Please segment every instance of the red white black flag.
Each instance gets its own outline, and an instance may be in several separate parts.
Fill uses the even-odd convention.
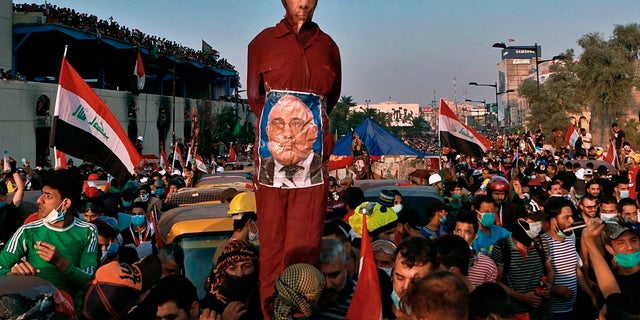
[[[487,150],[491,148],[491,142],[473,129],[461,122],[443,99],[440,100],[439,122],[439,132],[442,146],[451,148],[456,150],[460,153],[471,156],[482,158]]]
[[[134,69],[134,76],[136,76],[137,82],[137,86],[138,90],[142,90],[144,88],[145,82],[145,72],[142,57],[140,51],[139,52],[138,50],[137,57]]]
[[[131,174],[135,173],[137,167],[143,160],[129,139],[126,133],[108,107],[66,60],[66,54],[62,60],[58,89],[56,99],[52,132],[51,146],[55,146],[59,151],[95,164],[102,167],[118,181],[122,183],[126,182]]]

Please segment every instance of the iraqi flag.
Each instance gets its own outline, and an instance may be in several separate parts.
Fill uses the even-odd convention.
[[[461,122],[443,99],[440,100],[439,125],[439,131],[441,143],[443,147],[448,147],[454,149],[463,154],[480,158],[484,157],[485,152],[491,147],[491,142],[474,130]]]
[[[380,288],[377,267],[375,262],[367,227],[366,221],[367,215],[363,215],[363,225],[361,246],[360,259],[360,267],[359,274],[355,290],[345,319],[348,320],[378,320],[382,319],[382,306]]]
[[[145,82],[145,72],[143,64],[142,56],[140,51],[137,52],[137,57],[134,69],[134,76],[136,76],[137,82],[137,86],[138,90],[142,90],[144,88]]]
[[[177,143],[176,142],[174,149],[172,165],[172,169],[174,169],[175,170],[178,166],[182,171],[185,166],[184,160],[183,159],[182,154],[179,147]],[[178,165],[176,165],[176,161],[178,161]]]
[[[51,143],[58,150],[70,155],[95,164],[103,168],[108,172],[118,181],[122,183],[126,182],[131,174],[136,173],[136,168],[143,160],[137,151],[118,121],[107,106],[66,60],[66,53],[63,57],[55,106]]]
[[[575,148],[575,144],[579,137],[580,137],[575,127],[571,122],[570,124],[565,135],[565,137],[564,141],[573,148]]]
[[[206,165],[202,159],[201,156],[196,154],[194,158],[195,158],[195,160],[196,168],[201,171],[205,173],[209,173]]]

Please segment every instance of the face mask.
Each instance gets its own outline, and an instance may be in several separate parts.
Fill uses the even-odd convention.
[[[250,241],[255,241],[257,240],[259,236],[258,231],[255,232],[255,233],[251,231],[251,229],[249,226],[248,239]],[[256,227],[254,222],[254,225],[256,228],[257,231],[257,225]]]
[[[600,216],[603,221],[607,221],[613,220],[617,218],[617,213],[600,213]]]
[[[57,208],[52,210],[43,220],[48,223],[50,224],[54,224],[64,220],[64,212],[58,211],[59,209],[60,211],[64,203],[64,200]]]
[[[452,197],[456,200],[460,200],[462,197],[462,195],[458,194],[453,194]]]
[[[123,207],[127,208],[131,207],[132,203],[131,201],[122,201],[122,203]]]
[[[445,216],[441,217],[440,220],[440,224],[444,224],[446,222],[447,218],[446,214]]]
[[[140,227],[144,226],[146,222],[146,219],[144,215],[134,215],[132,216],[131,217],[131,223],[133,226]]]
[[[160,196],[164,195],[164,189],[157,189],[154,191],[156,195]]]
[[[400,308],[400,299],[398,295],[397,295],[395,291],[392,291],[391,298],[394,305],[397,310],[401,310],[402,311],[406,314],[410,314],[410,310],[406,305],[404,310]]]
[[[140,197],[141,202],[147,202],[149,199],[149,194],[141,194]]]
[[[487,212],[485,213],[481,213],[481,222],[482,226],[487,227],[487,228],[495,224],[495,214],[492,212]]]
[[[564,239],[568,237],[568,236],[573,232],[569,231],[566,233],[564,232],[560,229],[556,227],[557,229],[556,234],[560,237]]]
[[[630,197],[629,191],[622,190],[621,192],[620,190],[620,198],[624,199],[629,198],[629,195]]]
[[[6,201],[2,201],[1,203],[0,201],[0,209],[4,207],[6,205]]]
[[[639,263],[640,265],[640,251],[636,251],[636,252],[630,254],[616,253],[615,256],[615,260],[618,265],[624,268],[631,268],[636,267]]]
[[[101,253],[100,264],[104,264],[104,263],[107,259],[111,259],[115,258],[118,252],[119,248],[119,244],[116,240],[115,242],[113,242],[108,245],[106,250],[101,251]]]
[[[542,223],[538,221],[537,222],[529,223],[525,221],[519,221],[521,228],[523,228],[526,233],[528,237],[532,239],[539,235],[540,232],[542,228]],[[524,224],[528,225],[528,231],[527,228],[522,224]]]
[[[401,204],[396,204],[398,205],[394,205],[392,208],[395,213],[399,213],[403,208],[403,205]]]

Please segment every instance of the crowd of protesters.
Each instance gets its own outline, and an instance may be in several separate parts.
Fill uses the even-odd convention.
[[[206,297],[198,297],[192,281],[179,274],[185,259],[181,248],[174,244],[163,244],[154,221],[172,206],[172,195],[193,182],[193,170],[168,172],[151,168],[121,185],[114,180],[107,189],[99,188],[98,181],[106,178],[106,172],[91,164],[52,171],[33,170],[25,160],[21,166],[11,159],[0,188],[1,212],[4,249],[0,256],[0,272],[21,275],[38,275],[67,292],[78,316],[93,319],[123,317],[128,319],[169,318],[173,315],[184,315],[184,319],[344,319],[349,311],[359,278],[364,212],[367,216],[367,227],[375,260],[383,319],[591,319],[633,319],[639,317],[640,260],[639,215],[634,173],[640,163],[640,156],[620,143],[620,167],[614,168],[596,160],[576,161],[569,152],[539,148],[532,152],[519,145],[496,148],[481,159],[460,155],[449,149],[443,172],[430,175],[428,188],[444,196],[423,208],[403,206],[403,195],[391,185],[372,201],[365,201],[364,193],[351,178],[329,178],[328,204],[319,265],[297,264],[287,267],[276,281],[272,316],[262,314],[258,290],[259,248],[255,197],[252,192],[228,192],[219,200],[229,203],[229,212],[234,218],[233,234],[217,248],[205,287]],[[23,218],[14,216],[26,188],[42,189],[37,212]],[[74,235],[78,244],[56,242],[55,232],[68,232],[95,239],[95,246]],[[121,275],[140,274],[140,284]],[[33,241],[34,249],[14,245]],[[11,202],[5,195],[14,192]]]
[[[170,55],[174,55],[191,59],[202,63],[208,66],[230,69],[236,68],[224,58],[220,59],[218,51],[205,52],[184,46],[174,41],[164,38],[152,35],[148,35],[137,29],[131,29],[125,26],[120,25],[112,16],[107,19],[101,19],[94,15],[78,12],[73,9],[59,7],[55,5],[45,2],[45,4],[14,4],[14,12],[38,12],[44,14],[47,19],[45,23],[56,23],[61,24],[87,32],[99,38],[105,36],[125,41],[130,43],[135,46],[147,48],[151,51],[151,55],[156,57],[160,54]]]

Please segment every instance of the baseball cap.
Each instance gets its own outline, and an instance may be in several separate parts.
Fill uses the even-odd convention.
[[[586,169],[584,169],[584,176],[593,176],[593,170],[588,168]]]
[[[625,224],[621,224],[617,222],[613,221],[606,221],[605,224],[605,229],[604,231],[608,238],[612,240],[614,240],[621,236],[624,232],[629,231],[633,231],[635,230],[631,228]]]
[[[98,268],[92,281],[84,296],[83,311],[84,316],[89,319],[111,319],[118,318],[125,314],[135,302],[141,293],[149,289],[160,279],[162,271],[162,266],[160,260],[155,254],[131,265],[123,262],[113,261]]]
[[[518,214],[519,218],[531,219],[537,221],[541,221],[546,220],[547,214],[543,212],[538,204],[534,200],[528,199],[519,202],[516,206],[515,210]]]

